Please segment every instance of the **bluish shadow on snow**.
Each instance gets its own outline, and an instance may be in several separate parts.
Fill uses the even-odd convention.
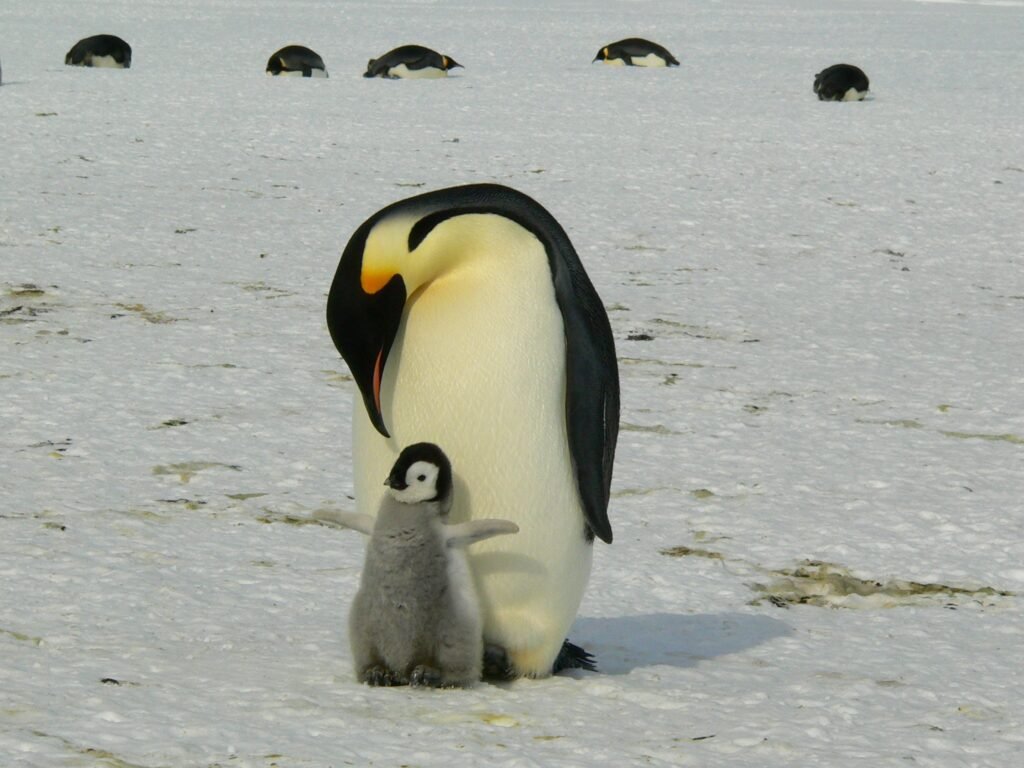
[[[569,638],[595,656],[599,671],[608,674],[625,674],[639,668],[663,665],[678,667],[690,667],[717,657],[744,651],[777,638],[792,635],[793,629],[784,622],[764,615],[735,613],[686,615],[660,613],[609,618],[577,618]]]

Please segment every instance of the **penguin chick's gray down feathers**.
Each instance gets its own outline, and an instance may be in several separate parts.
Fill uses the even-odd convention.
[[[445,521],[451,505],[452,472],[446,456],[435,444],[419,443],[403,449],[387,480],[388,490],[376,517],[357,513],[333,513],[330,519],[370,536],[362,578],[349,615],[349,633],[357,679],[372,685],[419,685],[435,687],[470,686],[481,679],[483,653],[482,622],[477,598],[464,547],[494,536],[518,532],[518,526],[506,520],[482,519],[449,526]]]

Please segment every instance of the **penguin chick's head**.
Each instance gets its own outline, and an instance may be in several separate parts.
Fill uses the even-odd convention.
[[[452,487],[452,471],[449,459],[437,445],[423,442],[408,446],[401,452],[385,482],[391,496],[401,503],[414,504],[424,502],[446,502],[450,496]]]

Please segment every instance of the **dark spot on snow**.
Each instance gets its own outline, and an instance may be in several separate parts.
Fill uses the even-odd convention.
[[[1017,445],[1024,445],[1024,438],[1015,434],[1007,433],[1000,434],[976,433],[940,430],[940,434],[948,437],[960,439],[974,439],[992,442],[1005,442]]]
[[[303,517],[292,515],[276,513],[266,509],[264,514],[257,517],[256,521],[261,523],[268,524],[282,523],[288,525],[298,526],[313,525],[324,525],[323,521],[310,517]]]
[[[855,576],[847,568],[826,562],[808,560],[796,568],[773,571],[776,579],[768,584],[754,584],[750,587],[764,596],[751,602],[756,605],[766,598],[774,606],[805,605],[834,608],[890,608],[939,602],[944,608],[955,609],[960,605],[974,604],[986,607],[996,604],[1000,598],[1014,597],[1015,593],[990,587],[962,587],[937,583],[924,583],[899,579],[877,580]]]
[[[173,504],[178,504],[191,511],[194,511],[206,505],[208,503],[204,500],[181,498],[176,498],[174,499],[158,499],[158,503]]]
[[[173,418],[164,421],[159,425],[155,427],[151,427],[150,429],[172,428],[186,425],[190,422],[184,419]]]
[[[672,557],[683,557],[690,556],[716,560],[724,560],[723,554],[714,551],[696,548],[693,548],[683,545],[660,550],[660,554]]]
[[[27,283],[7,289],[8,294],[15,297],[28,298],[37,298],[45,295],[45,290],[34,284]]]
[[[177,318],[170,317],[160,311],[155,311],[148,309],[144,304],[130,304],[118,303],[116,306],[120,309],[133,314],[150,323],[157,324],[168,324],[177,322]],[[115,314],[110,317],[115,318],[125,316],[122,314]]]
[[[654,336],[646,333],[634,333],[627,336],[627,340],[634,341],[650,341],[654,339]]]

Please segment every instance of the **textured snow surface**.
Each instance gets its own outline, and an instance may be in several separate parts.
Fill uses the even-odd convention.
[[[467,2],[41,1],[0,5],[2,157],[0,175],[0,764],[7,766],[595,766],[1013,766],[1024,758],[1024,113],[1019,93],[1024,4],[825,0]],[[565,226],[610,312],[620,360],[624,409],[611,513],[616,543],[597,546],[592,579],[571,638],[595,654],[603,671],[447,692],[369,689],[354,682],[344,624],[364,556],[360,535],[307,522],[317,508],[352,507],[349,432],[354,387],[325,330],[324,303],[339,255],[353,228],[385,204],[420,191],[481,180],[509,184],[535,197]],[[426,43],[466,65],[444,81],[390,82],[361,78],[367,59],[406,42]],[[682,63],[669,71],[590,65],[599,46],[630,35],[663,43]],[[134,47],[131,71],[65,68],[62,56],[80,37],[116,33]],[[819,103],[810,90],[815,72],[843,60],[866,70],[873,92],[865,103]],[[268,55],[289,42],[322,54],[330,79],[273,79],[262,73]]]

